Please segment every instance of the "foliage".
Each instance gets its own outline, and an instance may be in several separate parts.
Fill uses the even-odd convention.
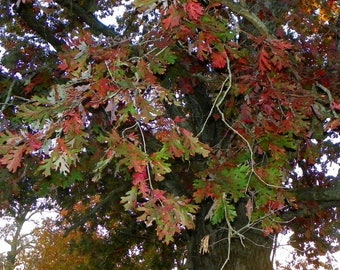
[[[336,186],[334,178],[326,176],[325,169],[317,170],[323,153],[336,162],[338,157],[326,138],[337,135],[339,102],[337,87],[339,83],[339,36],[336,30],[339,23],[339,4],[335,1],[241,1],[169,1],[137,0],[130,3],[101,0],[95,5],[89,1],[26,1],[9,4],[7,12],[0,17],[3,24],[0,35],[1,45],[7,50],[1,61],[4,79],[0,88],[3,101],[2,118],[8,121],[6,128],[2,128],[0,140],[0,165],[13,175],[14,182],[24,178],[31,183],[37,195],[54,197],[64,210],[63,218],[71,229],[81,227],[94,232],[99,225],[112,234],[121,218],[129,216],[143,233],[153,228],[161,242],[181,248],[192,231],[201,232],[196,219],[208,205],[204,218],[217,228],[227,228],[229,249],[232,237],[241,239],[250,229],[261,230],[265,236],[276,234],[289,227],[296,231],[297,247],[301,249],[303,241],[313,242],[316,248],[312,255],[303,249],[312,263],[319,264],[315,257],[327,252],[331,243],[337,240],[334,233],[339,197],[314,196],[311,200],[303,196],[305,190],[316,188],[317,195]],[[124,7],[124,15],[111,27],[102,24],[98,19],[110,16],[118,6]],[[136,249],[158,254],[156,250],[150,251],[147,241],[139,241]],[[174,264],[174,253],[168,259]],[[332,228],[325,220],[333,220]],[[133,250],[132,245],[125,245],[129,250]],[[302,175],[295,172],[302,168]],[[80,255],[81,260],[89,259]]]
[[[28,269],[66,269],[79,269],[79,265],[84,269],[94,269],[86,266],[88,263],[89,258],[80,254],[75,250],[71,253],[69,249],[73,242],[79,241],[80,237],[80,233],[76,231],[72,232],[65,238],[61,230],[54,230],[52,221],[46,221],[42,228],[36,228],[34,233],[36,240],[35,247],[26,254],[20,258]]]

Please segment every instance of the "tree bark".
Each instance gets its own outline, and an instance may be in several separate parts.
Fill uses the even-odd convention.
[[[36,15],[34,12],[33,5],[30,3],[21,3],[19,8],[18,9],[18,13],[19,13],[22,20],[26,23],[29,28],[36,32],[37,35],[50,44],[58,51],[60,51],[63,44],[64,46],[65,42],[62,40],[57,38],[55,32],[50,29],[45,28],[47,27],[48,23],[42,19],[37,20]]]
[[[77,3],[77,1],[56,0],[57,3],[63,7],[70,9],[74,14],[76,16],[79,18],[89,26],[89,32],[90,30],[93,34],[98,35],[102,34],[106,36],[107,37],[115,38],[117,37],[117,33],[101,22],[91,13]]]
[[[211,206],[211,202],[207,202],[202,205],[201,212],[197,215],[195,231],[190,232],[188,248],[188,270],[217,270],[221,269],[236,270],[252,270],[256,269],[267,270],[273,270],[273,265],[270,256],[272,251],[273,243],[273,238],[265,237],[260,230],[250,230],[244,233],[244,237],[241,239],[237,237],[231,239],[230,246],[228,240],[228,231],[225,223],[218,226],[214,226],[208,221],[204,219]],[[243,202],[238,207],[239,216],[236,221],[231,225],[236,229],[243,227],[246,223]],[[201,240],[209,234],[209,253],[202,254],[200,251]],[[230,247],[230,254],[227,253]]]
[[[17,257],[20,251],[20,247],[22,243],[20,241],[20,234],[25,221],[25,218],[20,217],[15,219],[15,227],[16,225],[15,232],[13,238],[10,243],[11,249],[7,254],[5,269],[6,270],[12,270],[15,268],[16,262]]]

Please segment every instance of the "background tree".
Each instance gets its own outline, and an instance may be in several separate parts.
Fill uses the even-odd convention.
[[[65,238],[62,230],[56,230],[56,228],[50,220],[46,220],[43,225],[43,227],[37,227],[34,231],[35,244],[33,249],[30,249],[25,255],[20,258],[24,265],[25,269],[61,269],[59,270],[68,269],[90,269],[99,269],[87,267],[88,258],[76,250],[71,251],[70,249],[73,243],[80,241],[80,235],[78,232],[74,231]]]
[[[130,4],[100,0],[94,5],[92,1],[27,1],[3,2],[8,11],[1,15],[1,44],[6,50],[2,63],[2,128],[0,152],[3,169],[15,174],[28,164],[30,169],[24,176],[39,196],[53,196],[64,210],[63,221],[67,233],[80,229],[85,240],[95,244],[97,240],[90,236],[103,229],[107,234],[106,242],[100,244],[111,248],[102,252],[106,269],[144,263],[151,262],[150,269],[180,267],[191,269],[273,269],[270,257],[275,235],[289,229],[294,231],[294,243],[315,267],[319,266],[318,256],[333,250],[338,240],[339,185],[336,177],[327,175],[327,162],[338,162],[337,139],[339,100],[337,88],[339,84],[339,7],[336,1],[212,1],[150,1],[136,0]],[[115,25],[104,25],[99,19],[113,15],[118,6],[124,7],[124,14]],[[120,248],[111,239],[128,239]],[[91,252],[90,248],[82,248],[83,253]]]
[[[34,188],[34,180],[30,179],[26,176],[26,172],[30,170],[27,162],[25,167],[12,174],[5,170],[1,170],[1,178],[0,183],[1,189],[0,193],[1,203],[0,213],[1,219],[1,227],[0,238],[4,240],[9,245],[10,249],[7,253],[5,262],[5,269],[12,270],[18,263],[18,257],[27,249],[32,248],[33,239],[30,231],[25,231],[25,227],[28,223],[35,224],[33,217],[42,212],[43,209],[50,209],[54,207],[52,203],[46,199],[44,200],[39,200],[39,193]]]
[[[113,235],[106,231],[91,232],[82,230],[74,230],[70,232],[65,236],[66,231],[53,222],[47,221],[44,226],[35,229],[34,238],[36,239],[34,248],[27,252],[20,259],[26,269],[36,270],[41,269],[112,269],[113,266],[116,269],[160,269],[164,268],[164,264],[169,262],[173,265],[174,263],[167,259],[166,255],[175,252],[172,245],[160,251],[157,246],[157,242],[155,242],[156,246],[147,245],[143,246],[143,253],[139,243],[131,243],[136,236],[125,234],[125,238],[115,236],[124,230],[124,228],[119,228],[118,232]],[[126,255],[127,248],[131,249]],[[163,257],[166,261],[161,261]],[[122,242],[126,239],[126,243]],[[158,255],[157,260],[155,254]],[[145,234],[144,239],[147,239]]]

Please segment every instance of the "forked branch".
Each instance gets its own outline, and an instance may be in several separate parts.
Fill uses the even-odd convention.
[[[228,7],[232,11],[236,14],[239,15],[243,17],[251,23],[252,23],[254,27],[258,30],[261,35],[269,35],[269,31],[265,24],[253,13],[252,13],[244,6],[239,3],[235,3],[234,1],[230,0],[223,0],[222,3]]]

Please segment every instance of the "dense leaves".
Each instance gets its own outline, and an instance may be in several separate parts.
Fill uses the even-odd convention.
[[[319,263],[315,258],[326,253],[338,239],[336,235],[339,198],[335,193],[324,193],[326,189],[337,189],[336,180],[327,174],[327,162],[338,162],[336,138],[338,126],[339,78],[339,7],[337,1],[238,1],[185,1],[161,2],[150,0],[136,0],[130,4],[123,1],[55,1],[36,0],[6,3],[7,10],[1,17],[0,43],[6,50],[1,62],[2,119],[8,122],[1,128],[0,161],[2,169],[10,172],[18,182],[21,176],[33,183],[37,195],[54,197],[63,210],[62,223],[67,233],[80,227],[86,232],[83,236],[107,234],[112,237],[125,220],[136,225],[140,239],[134,239],[122,249],[120,256],[133,260],[135,255],[152,253],[152,258],[172,245],[174,252],[166,261],[170,268],[187,263],[187,268],[196,269],[197,257],[221,256],[211,267],[215,269],[236,265],[230,255],[234,239],[247,240],[251,243],[263,241],[289,228],[294,231],[295,245],[315,266]],[[216,255],[214,245],[222,241],[227,253]],[[150,241],[156,241],[151,232],[156,232],[159,250],[150,250]],[[123,12],[111,26],[113,15],[119,6]],[[112,260],[117,267],[123,267],[122,262]],[[178,258],[179,254],[187,254],[187,260]],[[304,195],[308,192],[315,194],[311,199]]]

